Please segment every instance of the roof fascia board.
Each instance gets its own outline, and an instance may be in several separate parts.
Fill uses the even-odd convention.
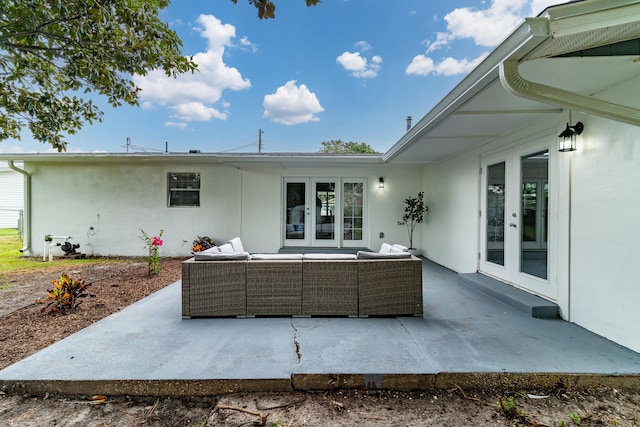
[[[563,37],[576,34],[583,33],[608,27],[618,26],[637,22],[640,11],[640,3],[636,0],[607,0],[605,1],[584,1],[566,4],[547,9],[544,14],[549,18],[551,35],[554,38]]]
[[[224,164],[236,166],[240,164],[248,166],[253,165],[279,165],[283,164],[292,165],[299,163],[325,165],[330,162],[334,165],[378,165],[382,163],[380,155],[337,155],[312,153],[286,154],[252,154],[236,155],[212,153],[208,154],[199,153],[195,154],[188,153],[180,154],[176,153],[170,154],[109,153],[28,153],[4,154],[0,153],[0,160],[20,160],[28,162],[50,163],[67,162],[102,162],[106,163],[115,162],[164,163],[170,162],[209,163]]]
[[[499,65],[507,58],[515,56],[523,56],[538,46],[549,37],[549,18],[536,17],[538,18],[528,18],[518,27],[448,94],[417,123],[395,144],[381,157],[383,161],[388,162],[418,140],[423,135],[453,113],[492,82],[499,78]]]
[[[221,163],[237,168],[250,167],[277,167],[282,168],[311,167],[315,166],[320,167],[360,167],[364,166],[369,167],[376,167],[383,164],[380,155],[363,156],[361,155],[324,155],[310,154],[308,155],[301,154],[297,155],[274,155],[266,156],[262,155],[236,156],[232,156],[221,158]]]

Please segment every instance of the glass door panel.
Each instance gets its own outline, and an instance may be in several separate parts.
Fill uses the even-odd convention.
[[[548,171],[549,153],[547,149],[533,154],[526,155],[521,157],[520,173],[521,179],[520,187],[521,191],[520,198],[521,202],[520,271],[547,280],[548,272],[548,254],[547,247],[548,213]]]
[[[486,209],[486,252],[485,250],[486,261],[503,266],[505,265],[505,216],[506,166],[504,161],[499,163],[490,165],[487,168]]]
[[[306,204],[307,200],[306,193],[306,182],[285,182],[285,242],[295,245],[302,246],[308,244],[308,239],[306,221],[308,208]]]
[[[345,244],[352,243],[360,244],[364,237],[364,186],[363,182],[343,182],[343,215],[342,219],[343,225],[343,241]]]
[[[315,226],[314,245],[328,245],[336,240],[336,226],[335,221],[336,203],[336,185],[335,181],[327,182],[321,182],[315,181],[315,216],[314,220]]]

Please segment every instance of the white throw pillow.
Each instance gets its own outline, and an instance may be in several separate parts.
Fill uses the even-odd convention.
[[[219,248],[220,247],[214,246],[212,247],[207,249],[199,252],[197,253],[206,254],[219,253],[221,252]]]
[[[359,251],[357,254],[357,259],[407,259],[411,258],[411,254],[408,252],[395,252],[383,253],[375,252]]]
[[[395,244],[391,246],[391,252],[408,252],[408,248],[405,246],[397,244]]]
[[[232,239],[228,242],[233,248],[234,252],[241,253],[241,252],[245,252],[245,250],[242,243],[240,238],[238,237]]]
[[[233,247],[230,243],[226,243],[220,246],[219,245],[220,252],[225,253],[232,253],[236,252]]]
[[[248,260],[250,256],[246,251],[242,253],[207,253],[209,254],[197,253],[195,255],[195,261],[229,261]]]
[[[386,253],[391,252],[393,246],[387,243],[382,243],[381,247],[379,251],[381,253]]]

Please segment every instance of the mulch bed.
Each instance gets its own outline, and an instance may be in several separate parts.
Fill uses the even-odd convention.
[[[54,265],[39,270],[12,274],[10,279],[0,277],[0,283],[4,288],[0,294],[0,313],[9,313],[0,316],[0,370],[46,347],[159,290],[181,278],[180,264],[184,258],[162,259],[162,272],[158,275],[149,275],[146,263],[132,260],[126,261],[90,264],[75,267],[66,273],[74,278],[79,277],[92,284],[87,290],[90,295],[82,300],[82,304],[70,314],[63,314],[42,312],[44,305],[35,303],[36,300],[46,297],[46,290],[52,288],[51,280],[58,278],[61,272],[59,267]]]

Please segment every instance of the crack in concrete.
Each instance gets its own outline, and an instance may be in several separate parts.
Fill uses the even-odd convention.
[[[299,364],[301,361],[302,355],[300,351],[300,345],[298,341],[297,340],[297,333],[298,331],[296,327],[294,326],[293,319],[291,319],[291,325],[294,332],[293,336],[294,348],[294,350]]]

